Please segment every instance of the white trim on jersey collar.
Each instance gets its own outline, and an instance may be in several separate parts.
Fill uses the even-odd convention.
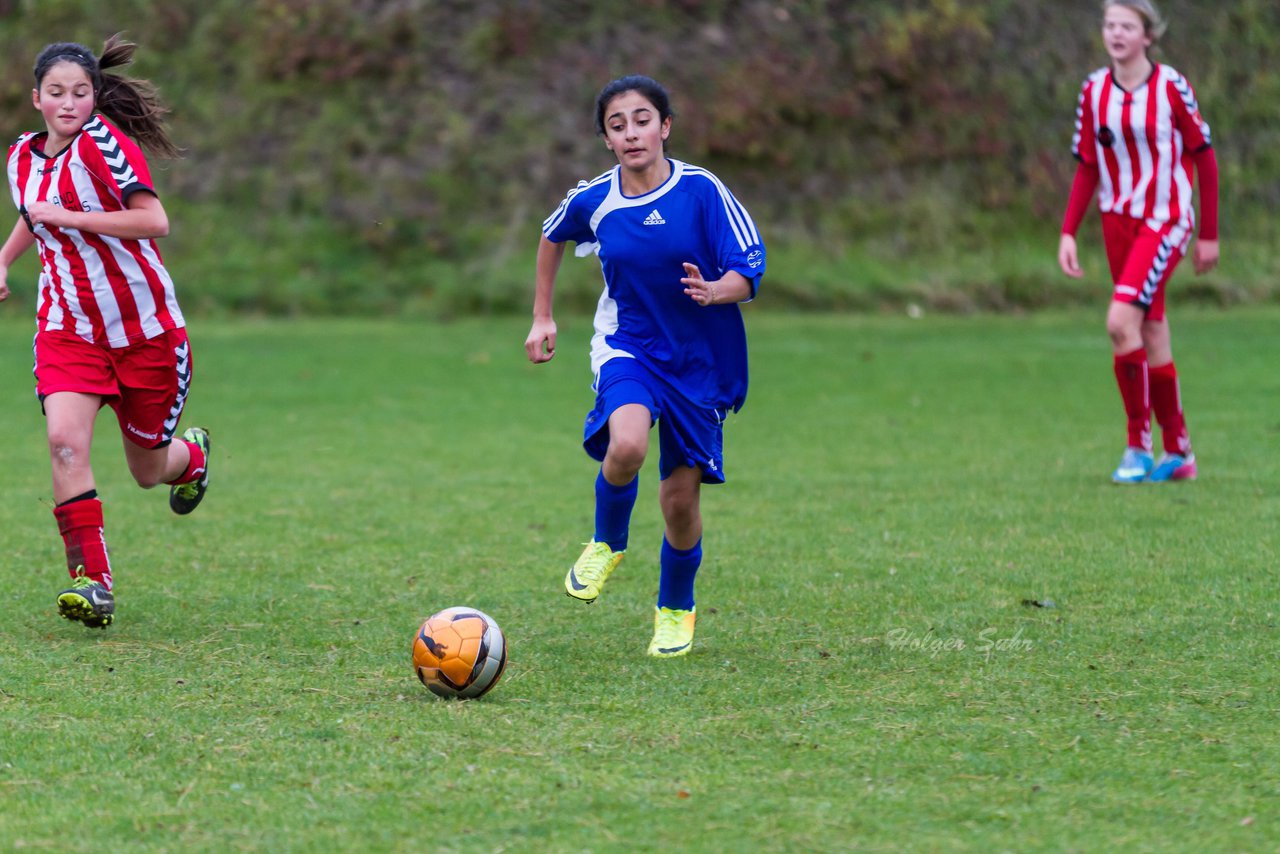
[[[593,214],[590,221],[591,233],[596,233],[598,225],[605,215],[615,210],[647,205],[664,195],[676,186],[683,174],[685,165],[682,161],[668,158],[672,168],[671,175],[662,185],[641,196],[629,197],[622,193],[620,180],[621,166],[614,167],[607,196]]]

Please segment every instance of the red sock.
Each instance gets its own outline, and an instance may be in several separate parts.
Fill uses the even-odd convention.
[[[1145,348],[1140,348],[1129,353],[1114,356],[1114,370],[1127,417],[1128,446],[1150,451],[1151,446],[1150,413],[1151,409],[1148,384],[1148,366]]]
[[[179,440],[188,446],[190,457],[187,467],[182,474],[173,480],[167,481],[169,485],[185,484],[199,480],[204,475],[206,463],[206,457],[200,446],[195,443],[184,440]]]
[[[1162,441],[1165,452],[1185,456],[1190,455],[1190,443],[1180,399],[1180,390],[1175,364],[1171,362],[1165,365],[1149,367],[1150,387],[1152,409],[1162,430]]]
[[[112,586],[112,575],[104,536],[102,504],[98,498],[94,497],[56,506],[53,511],[64,542],[69,573],[73,578],[77,577],[77,568],[83,566],[85,575],[110,590]]]

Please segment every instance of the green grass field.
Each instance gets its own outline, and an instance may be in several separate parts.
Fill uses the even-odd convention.
[[[707,528],[695,652],[683,660],[647,659],[660,527],[654,471],[644,470],[629,557],[593,607],[563,596],[561,575],[591,532],[593,466],[577,443],[590,398],[585,318],[561,318],[561,353],[545,367],[524,362],[524,319],[473,319],[446,325],[361,321],[195,321],[196,380],[184,423],[208,425],[215,441],[211,493],[193,517],[172,517],[162,492],[142,493],[129,480],[110,413],[100,419],[95,459],[117,579],[117,625],[98,633],[57,619],[52,600],[65,578],[51,507],[42,420],[31,394],[29,317],[0,319],[0,483],[3,487],[0,646],[0,849],[161,851],[1058,850],[1275,850],[1280,844],[1278,641],[1280,310],[1174,313],[1175,347],[1202,474],[1198,483],[1120,489],[1107,482],[1124,440],[1100,312],[969,318],[784,315],[750,307],[753,384],[748,406],[726,427],[728,485],[703,493]],[[417,683],[408,658],[413,631],[430,612],[459,603],[487,610],[507,632],[511,662],[499,687],[479,702],[438,702]]]

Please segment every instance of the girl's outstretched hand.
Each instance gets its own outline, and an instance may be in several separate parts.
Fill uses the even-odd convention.
[[[716,283],[709,283],[704,280],[698,266],[684,261],[683,266],[686,276],[680,280],[685,286],[684,293],[689,296],[700,305],[705,306],[715,303],[718,295]]]

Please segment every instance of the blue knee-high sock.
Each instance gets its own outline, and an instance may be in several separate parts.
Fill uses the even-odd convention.
[[[657,606],[673,609],[690,610],[694,608],[694,583],[702,558],[701,538],[691,549],[684,550],[677,549],[670,545],[664,536],[660,556],[660,581]]]
[[[630,518],[638,492],[638,474],[628,485],[616,486],[608,482],[600,471],[595,484],[596,510],[595,515],[595,541],[607,543],[614,552],[625,550],[628,544]]]

